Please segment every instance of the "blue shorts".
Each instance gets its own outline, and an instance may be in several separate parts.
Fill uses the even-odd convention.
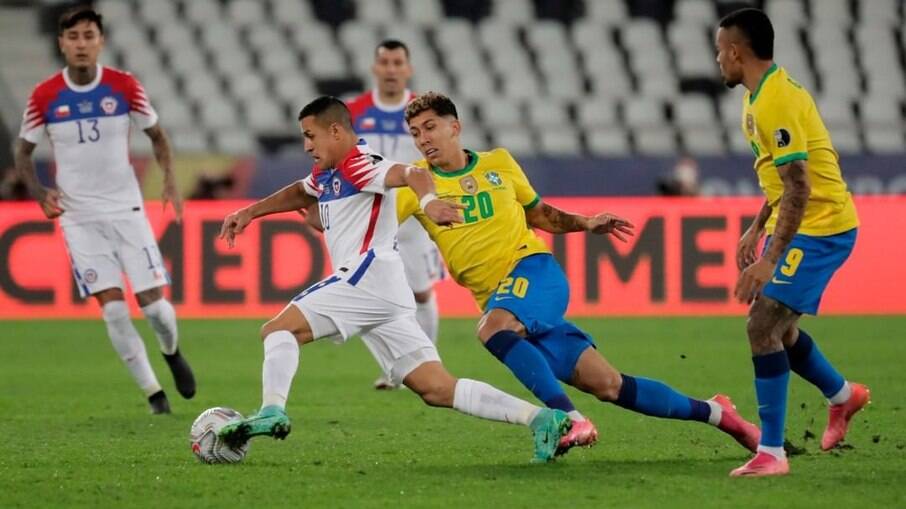
[[[766,284],[762,293],[766,296],[778,301],[800,314],[817,314],[821,298],[832,276],[851,254],[857,234],[857,227],[839,234],[828,236],[811,236],[800,234],[795,235],[780,260],[771,281]],[[768,237],[765,247],[766,251],[772,237]]]
[[[571,381],[579,355],[589,347],[596,346],[589,335],[563,318],[569,302],[569,286],[565,274],[551,254],[535,254],[520,260],[510,274],[500,282],[497,289],[486,304],[485,313],[497,308],[509,311],[525,326],[527,333],[526,339],[533,343],[545,357],[557,377],[564,382]]]

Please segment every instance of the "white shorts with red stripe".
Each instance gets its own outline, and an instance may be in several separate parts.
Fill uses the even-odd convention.
[[[300,293],[290,304],[297,307],[306,317],[315,339],[330,339],[341,343],[356,335],[361,335],[383,371],[390,374],[395,383],[400,383],[413,370],[424,362],[440,360],[436,349],[415,320],[415,302],[402,274],[402,265],[397,255],[396,261],[379,259],[372,251],[368,251],[357,266],[351,267],[340,267],[334,274]],[[403,290],[386,287],[384,292],[377,292],[365,288],[381,280],[388,284],[385,271],[396,272],[396,280],[392,283]],[[403,302],[394,302],[386,297],[398,294],[405,295]]]

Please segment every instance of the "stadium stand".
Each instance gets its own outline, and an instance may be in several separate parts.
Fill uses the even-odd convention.
[[[94,3],[108,20],[108,63],[133,71],[144,82],[180,152],[255,153],[260,136],[296,138],[295,115],[300,106],[318,92],[347,95],[368,86],[373,46],[384,37],[399,37],[412,47],[416,90],[438,89],[452,94],[470,123],[469,140],[477,145],[505,145],[521,155],[730,155],[750,152],[739,131],[740,89],[729,91],[721,84],[714,61],[713,30],[720,15],[742,3],[705,0],[643,1],[621,0],[550,1],[544,0],[347,0],[331,2],[316,0],[159,0],[152,2],[101,0]],[[838,149],[845,153],[903,153],[906,34],[901,0],[769,0],[752,4],[765,7],[777,26],[776,60],[815,94]],[[24,75],[10,63],[26,58],[50,74],[54,49],[45,33],[38,53],[28,43],[4,48],[0,74],[22,105],[35,69]],[[19,118],[3,118],[14,133]],[[148,152],[146,144],[136,143],[136,150]]]

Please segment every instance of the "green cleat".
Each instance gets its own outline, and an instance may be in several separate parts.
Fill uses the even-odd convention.
[[[543,408],[535,417],[530,424],[534,437],[534,444],[535,448],[532,463],[545,463],[553,461],[561,438],[568,433],[572,426],[572,421],[566,413],[560,410]]]
[[[284,439],[291,432],[291,422],[283,409],[275,405],[271,405],[260,409],[257,413],[247,418],[225,425],[218,433],[218,437],[231,447],[240,447],[253,437],[258,436],[271,436],[277,439]]]

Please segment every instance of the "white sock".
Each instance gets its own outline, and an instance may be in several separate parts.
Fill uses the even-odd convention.
[[[144,343],[134,326],[130,317],[127,304],[121,300],[113,300],[103,305],[102,310],[103,318],[106,324],[108,334],[115,350],[126,365],[139,387],[149,396],[161,390],[160,385],[149,362]]]
[[[439,315],[437,303],[433,290],[430,299],[426,302],[422,303],[416,302],[416,319],[421,328],[433,343],[437,344],[437,339],[439,324]]]
[[[293,378],[298,368],[300,351],[298,343],[294,335],[288,331],[278,331],[270,334],[264,339],[264,358],[262,374],[263,391],[262,400],[262,407],[273,405],[285,408],[286,403],[291,386]]]
[[[164,354],[171,355],[176,352],[178,345],[178,341],[177,324],[175,310],[170,302],[163,298],[141,308],[141,309],[157,337],[161,350]]]
[[[770,454],[778,459],[785,459],[786,455],[785,451],[783,447],[773,447],[758,445],[757,450],[758,452],[762,452]]]
[[[456,410],[469,415],[497,421],[528,425],[541,409],[537,406],[503,392],[483,382],[467,379],[459,379],[455,386],[453,406]]]
[[[852,393],[851,387],[849,382],[845,380],[843,387],[834,395],[828,400],[831,405],[837,405],[845,403],[850,397]]]
[[[714,426],[718,426],[721,420],[722,416],[722,408],[717,402],[710,400],[704,400],[709,405],[710,409],[710,413],[708,423]]]
[[[568,415],[572,421],[584,421],[585,417],[577,410],[573,410],[573,411],[568,412]]]

